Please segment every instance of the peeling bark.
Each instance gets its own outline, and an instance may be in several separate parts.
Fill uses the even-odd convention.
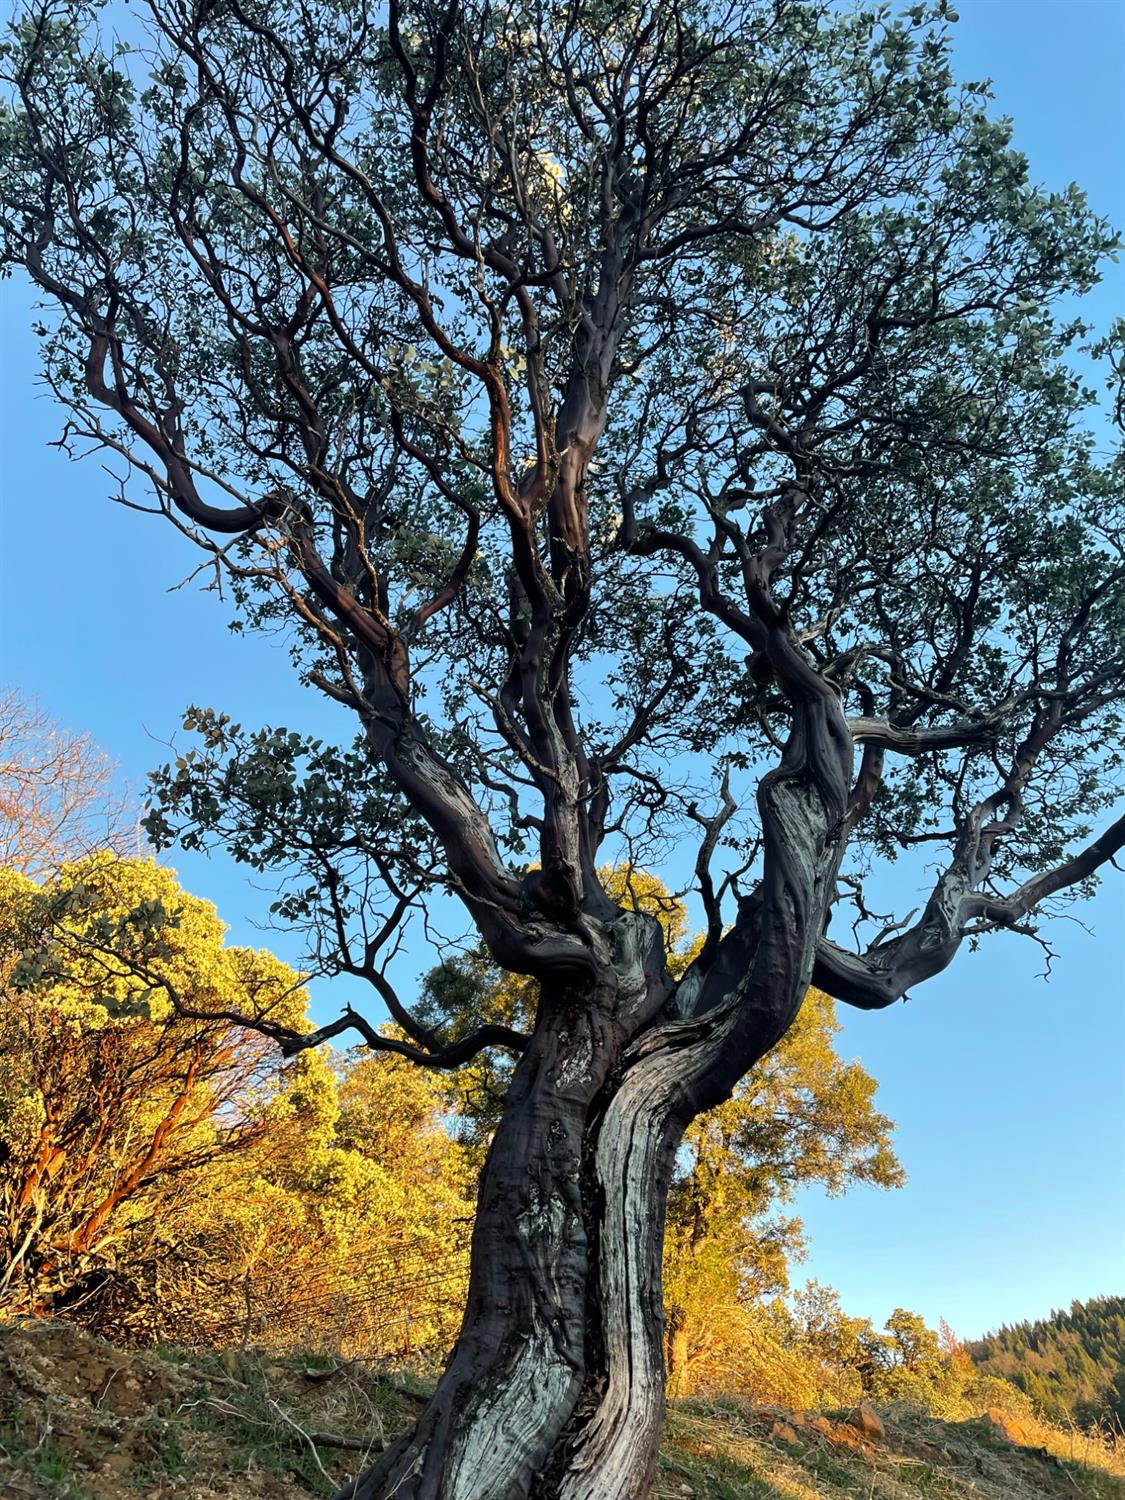
[[[676,1150],[692,1111],[685,1085],[685,1055],[665,1047],[630,1068],[610,1101],[598,1130],[594,1166],[599,1211],[597,1278],[592,1290],[590,1319],[597,1399],[581,1409],[562,1461],[559,1482],[543,1492],[561,1500],[628,1500],[646,1494],[654,1473],[665,1409],[661,1268],[665,1215]]]
[[[632,1032],[650,1022],[668,998],[656,921],[623,912],[614,923],[591,930],[592,948],[601,965],[602,980],[594,986],[543,986],[538,1024],[514,1074],[504,1113],[483,1171],[473,1238],[468,1302],[458,1342],[431,1400],[413,1431],[392,1447],[376,1466],[341,1493],[352,1500],[520,1500],[532,1493],[579,1402],[588,1378],[590,1284],[594,1272],[590,1119],[602,1109],[602,1098]]]

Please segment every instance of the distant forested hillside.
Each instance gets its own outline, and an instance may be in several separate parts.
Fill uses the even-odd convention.
[[[1107,1421],[1119,1430],[1125,1430],[1125,1297],[1114,1296],[1073,1303],[1069,1312],[1054,1312],[1049,1319],[1007,1326],[977,1342],[966,1345],[967,1353],[985,1372],[1001,1376],[1019,1387],[1053,1420],[1072,1419],[1084,1426]]]

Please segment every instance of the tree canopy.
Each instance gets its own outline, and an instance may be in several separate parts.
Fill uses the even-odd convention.
[[[706,9],[419,7],[415,10],[154,6],[143,40],[100,52],[96,6],[23,11],[6,54],[4,254],[43,290],[46,374],[71,413],[66,440],[109,447],[232,577],[249,622],[287,618],[304,675],[360,712],[371,749],[416,816],[396,834],[414,864],[423,825],[502,960],[538,972],[565,942],[552,920],[578,905],[603,838],[662,853],[728,774],[734,866],[761,856],[753,784],[789,731],[797,682],[809,667],[846,709],[864,760],[846,812],[853,870],[921,843],[947,853],[923,916],[856,958],[824,946],[819,979],[861,1003],[883,1003],[945,962],[964,934],[1021,923],[1035,903],[1090,875],[1104,849],[1065,860],[1107,798],[1121,671],[1119,469],[1098,464],[1075,414],[1089,398],[1063,361],[1083,329],[1051,315],[1058,294],[1089,286],[1114,238],[1077,191],[1040,193],[978,87],[954,84],[937,9],[844,11],[781,1]],[[545,873],[520,883],[501,858],[532,840]],[[707,773],[682,767],[689,751],[707,752]],[[781,628],[797,655],[782,663],[774,638]]]
[[[3,1196],[3,1303],[16,1312],[59,1305],[112,1263],[133,1235],[151,1233],[154,1204],[179,1178],[241,1148],[264,1129],[275,1062],[262,1036],[230,1023],[230,1011],[266,1009],[302,1025],[306,998],[295,975],[268,954],[225,946],[215,909],[180,892],[171,873],[147,863],[101,854],[66,866],[42,888],[11,870],[0,871],[0,972],[4,1001],[0,1032],[0,1192]],[[196,1013],[192,1020],[180,1016],[170,996],[186,996]]]

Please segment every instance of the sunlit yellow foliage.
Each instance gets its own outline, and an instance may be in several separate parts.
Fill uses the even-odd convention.
[[[787,1287],[789,1262],[801,1253],[800,1223],[775,1213],[800,1185],[816,1182],[834,1193],[857,1181],[892,1186],[903,1178],[890,1144],[891,1122],[874,1108],[875,1081],[856,1063],[843,1061],[833,1047],[839,1028],[831,998],[811,989],[792,1029],[740,1084],[730,1100],[693,1122],[685,1138],[680,1173],[671,1194],[665,1244],[665,1292],[669,1378],[674,1394],[701,1388],[755,1391],[755,1361],[750,1356],[763,1337],[753,1310],[762,1297]]]
[[[474,1171],[482,1159],[511,1066],[502,1056],[484,1057],[452,1082],[385,1053],[309,1051],[283,1065],[267,1040],[230,1017],[261,1014],[303,1029],[307,998],[297,975],[268,952],[228,946],[215,908],[180,891],[172,873],[152,863],[98,856],[65,867],[44,887],[10,871],[0,872],[0,974],[7,1004],[0,1022],[0,1185],[5,1213],[0,1295],[7,1310],[72,1310],[112,1332],[219,1342],[325,1343],[348,1352],[412,1358],[447,1346],[461,1306]],[[868,1074],[836,1055],[833,1002],[813,991],[789,1035],[724,1104],[691,1125],[670,1199],[665,1264],[669,1372],[674,1393],[716,1387],[806,1405],[833,1380],[841,1395],[865,1388],[875,1335],[852,1329],[851,1354],[819,1355],[813,1319],[807,1336],[770,1296],[787,1285],[787,1265],[800,1251],[800,1225],[777,1212],[798,1185],[815,1181],[836,1192],[854,1180],[890,1184],[901,1176]],[[484,961],[470,961],[430,979],[430,999],[452,1031],[485,1014],[521,1027],[531,1024],[537,992],[529,980],[496,977]],[[645,871],[603,871],[610,894],[658,917],[676,974],[698,949],[683,904]],[[896,1388],[934,1387],[931,1366],[885,1356],[878,1368]],[[447,1129],[451,1109],[459,1115],[463,1143]],[[847,1334],[839,1315],[831,1320],[837,1343]]]
[[[840,1408],[866,1399],[885,1409],[899,1408],[952,1421],[963,1421],[993,1407],[1021,1419],[1030,1413],[1030,1402],[1015,1386],[980,1371],[944,1323],[939,1331],[931,1330],[920,1315],[898,1307],[880,1331],[867,1319],[847,1315],[834,1289],[810,1281],[793,1299],[790,1307],[775,1301],[770,1310],[782,1357],[776,1369],[799,1372],[809,1396],[798,1402],[765,1371],[762,1399],[790,1405]]]
[[[227,947],[215,908],[180,891],[172,873],[153,864],[100,854],[67,866],[41,887],[6,870],[0,877],[0,973],[5,994],[0,1026],[0,1137],[4,1145],[0,1169],[0,1295],[11,1310],[61,1304],[89,1289],[91,1276],[116,1262],[132,1241],[151,1233],[153,1208],[162,1184],[240,1148],[259,1132],[275,1069],[264,1039],[223,1019],[223,1011],[263,1011],[300,1025],[306,1001],[297,976],[268,955]],[[174,1010],[171,995],[179,996],[197,1015],[187,1019]]]
[[[298,975],[268,952],[228,946],[215,908],[182,892],[171,872],[152,863],[101,855],[69,865],[43,887],[9,870],[0,872],[0,1062],[0,1305],[6,1311],[71,1311],[115,1333],[188,1337],[290,1337],[299,1326],[309,1342],[339,1333],[339,1309],[346,1306],[353,1336],[365,1334],[375,1353],[438,1347],[448,1338],[464,1275],[463,1258],[451,1253],[469,1216],[464,1155],[441,1125],[446,1093],[440,1082],[386,1054],[341,1057],[319,1048],[283,1065],[272,1043],[229,1017],[262,1016],[304,1030],[307,998]],[[392,1286],[401,1266],[414,1288],[408,1295]]]
[[[647,871],[631,865],[601,867],[598,873],[607,894],[619,904],[656,917],[663,930],[666,949],[674,964],[690,958],[698,947],[698,939],[688,942],[689,923],[687,910],[682,900],[671,894],[660,878]]]
[[[439,1078],[390,1055],[357,1052],[341,1058],[306,1052],[297,1059],[291,1083],[269,1106],[269,1128],[238,1162],[216,1163],[201,1184],[207,1211],[198,1216],[197,1245],[216,1270],[208,1323],[197,1308],[198,1325],[218,1344],[237,1336],[244,1316],[253,1341],[278,1347],[323,1344],[346,1354],[406,1358],[445,1350],[454,1333],[465,1285],[467,1229],[471,1214],[464,1154],[443,1127],[444,1087]]]

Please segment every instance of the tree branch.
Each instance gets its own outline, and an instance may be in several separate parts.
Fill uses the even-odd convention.
[[[861,954],[850,953],[824,936],[818,941],[812,981],[836,999],[862,1009],[882,1009],[903,998],[910,988],[944,970],[952,960],[974,921],[980,919],[989,927],[1012,927],[1053,894],[1087,879],[1125,847],[1125,815],[1078,854],[1053,869],[1024,883],[1006,899],[966,889],[949,901],[942,900],[942,888],[950,873],[944,875],[918,923],[907,931]]]

